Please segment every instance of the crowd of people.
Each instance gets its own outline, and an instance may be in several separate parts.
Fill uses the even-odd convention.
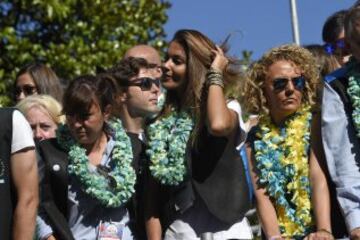
[[[251,239],[256,238],[245,215],[252,207],[256,207],[262,239],[360,239],[360,9],[356,3],[350,9],[337,12],[328,18],[323,27],[324,45],[301,46],[289,44],[274,47],[243,71],[238,60],[227,55],[227,43],[217,45],[198,30],[183,29],[176,32],[168,47],[164,62],[156,49],[147,45],[137,45],[129,49],[120,61],[100,73],[78,76],[66,86],[52,69],[45,64],[36,63],[25,66],[17,74],[14,85],[15,108],[0,108],[0,239],[31,239],[52,240],[56,239],[141,240]]]

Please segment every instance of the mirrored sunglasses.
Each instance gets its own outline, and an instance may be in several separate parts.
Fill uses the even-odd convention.
[[[326,43],[324,46],[325,51],[329,54],[334,54],[338,51],[341,50],[346,51],[347,49],[346,45],[345,40],[346,39],[342,38],[337,40],[333,43]]]
[[[32,85],[24,85],[20,87],[16,87],[15,90],[15,96],[18,96],[22,93],[24,93],[25,96],[29,96],[35,94],[37,91],[36,87]]]
[[[144,77],[143,78],[139,78],[128,82],[127,86],[139,86],[142,91],[146,91],[150,90],[153,84],[154,84],[158,87],[160,87],[160,79],[156,78]]]
[[[303,76],[300,76],[289,79],[287,78],[277,78],[273,80],[273,86],[274,90],[279,92],[284,90],[287,86],[290,79],[291,80],[293,85],[297,90],[301,91],[304,89],[305,85],[305,79]]]

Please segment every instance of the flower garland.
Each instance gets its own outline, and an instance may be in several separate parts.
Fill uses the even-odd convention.
[[[66,125],[61,125],[57,131],[57,141],[68,152],[69,162],[68,169],[69,173],[77,177],[86,193],[95,198],[104,206],[113,208],[118,207],[127,202],[131,197],[135,191],[134,188],[136,180],[136,175],[132,166],[133,154],[130,140],[121,124],[121,120],[114,120],[110,123],[110,127],[113,131],[115,135],[115,142],[111,161],[114,165],[112,170],[106,174],[106,176],[90,172],[89,167],[89,160],[86,154],[86,150],[79,145],[71,135],[69,129]]]
[[[254,141],[255,157],[255,163],[258,170],[259,183],[266,188],[267,192],[274,202],[280,228],[283,236],[293,238],[299,236],[304,236],[311,232],[314,224],[312,219],[310,193],[309,172],[308,155],[310,132],[310,123],[312,115],[310,111],[310,107],[306,106],[296,113],[289,119],[286,122],[284,127],[280,129],[272,123],[270,117],[266,116],[262,117],[259,124],[260,129],[257,133],[258,140]]]
[[[356,58],[353,58],[349,61],[348,66],[348,76],[349,84],[347,90],[347,92],[350,97],[352,103],[353,109],[352,117],[357,134],[357,138],[358,136],[360,139],[360,78],[359,63],[354,59]]]
[[[150,158],[151,165],[149,166],[152,175],[164,185],[177,185],[183,181],[186,172],[185,159],[186,146],[193,128],[194,123],[189,114],[184,111],[178,113],[173,109],[169,116],[159,119],[148,127],[149,148],[146,152]]]

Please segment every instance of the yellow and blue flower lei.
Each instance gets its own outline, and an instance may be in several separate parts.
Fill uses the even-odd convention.
[[[68,153],[69,162],[68,169],[69,173],[77,177],[86,193],[98,200],[104,206],[113,208],[118,207],[127,202],[132,196],[135,191],[136,174],[132,166],[133,156],[131,142],[124,129],[120,120],[117,119],[110,122],[109,125],[115,136],[115,141],[114,148],[112,152],[112,159],[113,169],[109,172],[107,177],[99,174],[91,173],[89,169],[89,161],[85,149],[81,147],[71,135],[67,125],[61,125],[57,131],[57,141]]]
[[[185,158],[186,147],[191,133],[193,129],[194,123],[192,119],[188,113],[184,111],[178,112],[177,113],[173,108],[171,114],[156,121],[148,127],[148,143],[149,147],[146,152],[150,158],[150,171],[153,177],[158,180],[161,184],[168,185],[177,185],[182,182],[186,173]]]
[[[355,128],[357,133],[357,137],[359,137],[360,139],[360,78],[359,63],[355,58],[351,58],[351,59],[347,65],[348,69],[348,77],[349,83],[347,90],[347,92],[350,97],[352,104],[353,108],[352,117]]]
[[[269,116],[263,116],[259,123],[259,129],[256,135],[257,139],[254,143],[255,157],[255,165],[258,170],[259,184],[265,187],[275,206],[276,211],[281,232],[283,237],[300,238],[313,231],[314,225],[312,216],[308,158],[310,131],[310,123],[312,116],[308,105],[296,113],[289,119],[285,122],[285,126],[279,129],[272,121]]]

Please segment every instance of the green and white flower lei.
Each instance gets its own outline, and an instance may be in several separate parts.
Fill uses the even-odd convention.
[[[69,129],[66,125],[61,125],[57,131],[57,141],[68,152],[69,162],[68,169],[69,173],[77,177],[86,193],[98,200],[104,206],[113,208],[118,207],[127,202],[132,196],[135,191],[136,174],[132,166],[133,155],[132,151],[131,142],[124,129],[120,120],[116,119],[109,123],[110,126],[115,135],[115,142],[111,160],[114,165],[113,169],[108,173],[108,177],[98,174],[90,172],[89,167],[89,161],[85,149],[81,147],[71,135]]]
[[[357,137],[359,137],[360,139],[360,72],[358,68],[359,68],[359,62],[356,61],[354,57],[349,61],[348,66],[348,70],[349,68],[348,75],[349,84],[348,87],[347,92],[350,97],[352,103],[353,109],[352,117],[355,128],[357,132]]]
[[[192,119],[186,111],[176,112],[173,108],[171,113],[169,116],[159,119],[148,127],[149,148],[146,152],[150,158],[150,169],[152,176],[162,184],[167,185],[177,185],[182,182],[186,173],[185,158],[186,147],[191,133],[193,129],[194,123]]]

